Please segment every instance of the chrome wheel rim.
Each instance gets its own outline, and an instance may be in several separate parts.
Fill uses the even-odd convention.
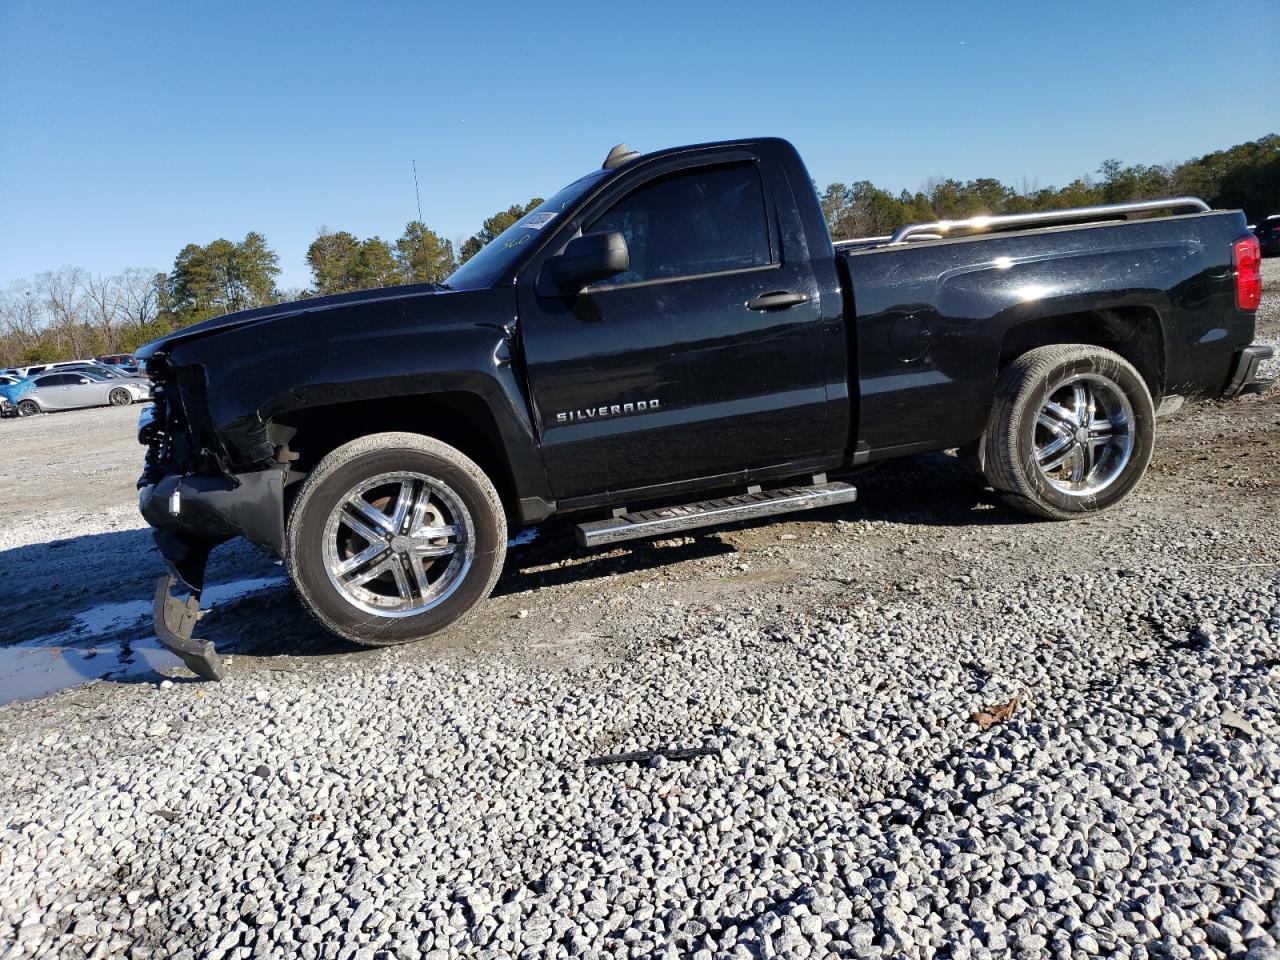
[[[401,618],[424,613],[439,605],[455,592],[470,570],[475,554],[474,520],[459,496],[441,480],[418,473],[398,472],[377,475],[347,492],[329,514],[324,533],[324,560],[328,577],[342,598],[356,608],[379,617]]]
[[[122,388],[117,388],[110,393],[109,400],[111,405],[124,405],[128,404],[131,398],[128,392]]]
[[[1064,494],[1080,497],[1097,495],[1113,483],[1129,463],[1134,447],[1134,419],[1132,405],[1120,386],[1098,374],[1084,373],[1069,377],[1051,390],[1036,418],[1033,439],[1037,469],[1050,486]]]

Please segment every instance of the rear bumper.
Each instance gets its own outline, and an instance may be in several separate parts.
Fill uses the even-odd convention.
[[[1222,395],[1229,397],[1250,393],[1260,393],[1274,382],[1274,378],[1259,376],[1258,370],[1262,362],[1274,356],[1274,348],[1268,345],[1252,344],[1238,352],[1233,361],[1230,374]]]

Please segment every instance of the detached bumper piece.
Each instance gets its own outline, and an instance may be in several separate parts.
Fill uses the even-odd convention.
[[[200,615],[200,600],[210,550],[235,536],[242,536],[278,556],[283,547],[281,496],[282,477],[276,470],[241,476],[235,484],[224,477],[169,475],[140,489],[140,511],[154,529],[153,536],[171,572],[156,582],[153,609],[155,633],[160,642],[197,675],[208,680],[220,681],[226,672],[213,644],[193,636]],[[173,596],[175,586],[189,592],[185,599]]]
[[[847,483],[826,481],[824,476],[818,476],[812,485],[791,487],[762,492],[757,488],[749,489],[745,494],[681,505],[615,515],[611,518],[576,525],[576,537],[581,546],[592,547],[627,540],[660,536],[691,529],[856,501],[856,488]]]
[[[158,578],[154,601],[154,624],[157,637],[163,645],[181,659],[192,672],[207,680],[220,681],[225,675],[224,666],[212,643],[194,638],[193,633],[201,614],[198,594],[193,594],[181,601],[170,592],[179,578],[169,575]]]
[[[1268,345],[1254,344],[1239,351],[1233,364],[1231,374],[1222,395],[1229,397],[1263,392],[1275,381],[1270,377],[1264,378],[1259,376],[1258,369],[1262,362],[1274,357],[1274,348]]]

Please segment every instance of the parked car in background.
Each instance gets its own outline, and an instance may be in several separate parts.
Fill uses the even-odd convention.
[[[72,372],[58,371],[42,374],[4,390],[18,394],[12,400],[16,405],[19,416],[29,416],[41,413],[105,405],[122,406],[150,398],[151,391],[147,383],[127,378],[109,378],[90,370],[81,370]]]
[[[93,360],[71,360],[67,361],[59,361],[14,368],[4,372],[13,374],[22,378],[36,376],[57,369],[92,364]]]
[[[99,364],[133,374],[139,374],[143,372],[140,364],[132,354],[116,354],[96,357],[95,361]]]
[[[5,401],[12,406],[4,415],[19,415],[17,405],[20,399],[34,387],[34,378],[5,376],[5,379],[13,382],[0,383],[0,399]]]
[[[16,406],[6,397],[0,395],[0,418],[12,417],[17,415]]]
[[[1253,228],[1260,245],[1263,256],[1280,254],[1280,214],[1270,216]]]
[[[145,383],[150,390],[150,382],[143,375],[129,372],[121,368],[105,365],[95,362],[89,363],[78,363],[58,368],[60,372],[86,372],[104,379],[116,379]]]
[[[0,374],[0,386],[6,386],[13,385],[19,382],[21,378],[13,375],[5,374]]]

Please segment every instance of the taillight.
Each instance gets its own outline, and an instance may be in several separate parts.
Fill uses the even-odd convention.
[[[1255,311],[1260,304],[1262,291],[1260,243],[1256,236],[1247,236],[1233,243],[1233,261],[1235,272],[1236,305],[1239,310]]]

